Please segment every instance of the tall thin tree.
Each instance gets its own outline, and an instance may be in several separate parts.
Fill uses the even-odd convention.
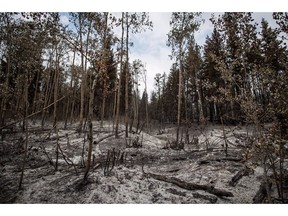
[[[178,146],[179,140],[179,132],[181,124],[181,107],[182,91],[183,79],[182,81],[183,71],[183,56],[184,54],[186,41],[193,37],[195,31],[197,31],[200,25],[201,20],[199,20],[201,13],[196,13],[176,12],[172,14],[170,22],[171,29],[168,34],[168,41],[167,45],[172,47],[172,57],[176,57],[179,63],[179,68],[178,91],[178,95],[177,118],[177,123],[176,142]]]

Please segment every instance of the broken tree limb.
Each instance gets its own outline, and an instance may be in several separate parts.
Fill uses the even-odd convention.
[[[175,177],[169,177],[161,175],[150,173],[143,173],[145,174],[149,177],[151,177],[157,180],[158,180],[174,184],[182,188],[189,190],[203,190],[207,192],[215,195],[221,197],[223,196],[228,197],[233,197],[233,195],[231,192],[220,189],[217,189],[212,186],[208,185],[202,185],[194,183],[184,181]]]
[[[42,111],[47,109],[56,103],[60,101],[66,97],[67,96],[63,96],[63,97],[52,103],[40,110],[31,114],[26,116],[26,117],[23,118],[26,119],[27,119],[37,114],[42,112]],[[4,126],[0,128],[0,130],[1,132],[3,128],[4,129],[13,125],[19,122],[23,121],[23,119],[21,119],[19,120]]]
[[[217,197],[209,195],[205,195],[197,193],[194,193],[193,196],[194,198],[198,198],[207,200],[211,203],[216,203],[217,201]]]
[[[44,144],[43,143],[42,141],[40,144],[40,145],[42,149],[43,149],[45,154],[48,159],[49,163],[55,168],[55,166],[52,159],[49,155],[45,148]]]
[[[173,172],[177,172],[181,169],[179,168],[176,168],[172,169],[166,170],[166,172],[173,173]]]
[[[93,143],[94,145],[98,144],[102,141],[106,139],[115,135],[114,133],[112,134],[110,134],[96,141],[96,139]]]
[[[248,176],[250,172],[250,169],[249,168],[245,166],[245,167],[240,170],[234,175],[229,183],[229,185],[234,187],[243,176]]]
[[[72,165],[75,171],[76,175],[78,175],[77,169],[75,165],[71,159],[63,152],[60,146],[60,143],[59,146],[58,145],[61,154],[64,160],[68,166]]]

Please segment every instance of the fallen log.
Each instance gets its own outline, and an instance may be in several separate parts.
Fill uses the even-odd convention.
[[[207,200],[211,203],[213,203],[213,204],[217,202],[217,197],[208,195],[203,195],[198,193],[194,193],[193,196],[195,198],[199,198]]]
[[[253,199],[253,203],[256,204],[264,203],[263,202],[264,200],[267,196],[266,183],[267,182],[263,181],[260,186],[259,189],[255,195]],[[272,185],[272,184],[270,181],[268,184],[269,191],[271,189]]]
[[[250,169],[249,168],[245,166],[244,168],[240,170],[234,175],[229,183],[229,185],[235,187],[233,186],[237,186],[236,185],[243,176],[248,176],[250,172]]]
[[[98,144],[104,140],[113,136],[115,136],[114,132],[113,134],[110,134],[96,141],[96,139],[93,143],[94,145]],[[122,131],[123,132],[119,132],[118,135],[124,132]]]
[[[182,188],[189,190],[203,190],[207,192],[215,195],[221,197],[223,196],[228,197],[233,197],[233,195],[231,192],[220,189],[217,189],[212,186],[208,185],[202,185],[194,183],[184,181],[175,177],[169,177],[161,175],[150,173],[144,173],[149,177],[151,177],[157,180],[158,180],[174,184]]]
[[[221,158],[213,158],[209,159],[201,160],[197,163],[200,165],[205,164],[207,164],[214,161],[218,162],[227,161],[239,162],[243,161],[243,158],[227,157],[223,157]]]
[[[173,173],[173,172],[177,172],[181,169],[180,168],[176,168],[174,169],[166,170],[166,172]]]
[[[181,157],[175,157],[171,159],[174,161],[183,161],[189,159],[187,157],[183,157],[179,156]]]

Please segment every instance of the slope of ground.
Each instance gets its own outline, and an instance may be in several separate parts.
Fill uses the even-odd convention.
[[[93,165],[89,175],[88,181],[83,183],[84,168],[83,164],[85,160],[87,148],[87,134],[78,134],[74,125],[65,130],[60,129],[58,135],[53,131],[37,132],[29,133],[29,145],[28,158],[26,163],[22,190],[17,190],[20,174],[20,166],[23,156],[22,151],[17,152],[18,146],[24,141],[24,133],[7,134],[2,142],[0,188],[0,203],[192,203],[251,203],[261,183],[262,169],[256,166],[254,172],[242,177],[233,187],[229,183],[235,174],[244,167],[243,160],[243,149],[236,146],[236,138],[230,134],[227,156],[223,147],[223,129],[218,126],[210,126],[204,130],[191,129],[191,137],[198,137],[198,143],[185,146],[184,150],[165,149],[167,140],[173,137],[172,128],[161,135],[154,133],[131,134],[127,141],[124,137],[124,133],[120,133],[120,137],[116,139],[109,135],[113,133],[110,125],[107,121],[100,130],[99,123],[95,121],[93,129],[94,139],[97,144],[93,146]],[[181,188],[174,184],[158,180],[145,174],[147,172],[180,179],[186,182],[209,186],[232,193],[234,197],[220,197],[203,190],[188,190]],[[110,160],[107,172],[107,152],[113,150],[119,155],[125,153],[125,158],[122,162],[115,160],[113,165]],[[57,138],[63,154],[59,153],[58,170],[57,172],[48,160],[51,160],[55,165],[56,157],[56,146]],[[137,139],[143,144],[141,148],[128,148],[127,144],[131,143]],[[233,133],[242,134],[247,132],[236,127]],[[229,137],[228,131],[233,131],[227,129],[226,137]],[[123,126],[120,130],[124,130]]]

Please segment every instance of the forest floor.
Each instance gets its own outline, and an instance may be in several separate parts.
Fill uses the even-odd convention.
[[[189,129],[190,138],[193,142],[184,146],[184,150],[174,150],[166,147],[167,142],[175,137],[175,127],[166,128],[161,135],[157,135],[157,130],[147,133],[143,132],[139,135],[131,133],[129,140],[135,145],[128,148],[124,136],[124,125],[120,129],[120,137],[116,139],[112,134],[112,124],[106,121],[101,129],[99,122],[93,122],[93,137],[96,142],[93,146],[93,162],[87,182],[83,182],[84,168],[82,154],[84,149],[84,160],[86,160],[88,144],[86,132],[79,134],[76,130],[77,124],[73,125],[64,130],[59,122],[58,133],[48,129],[52,127],[47,124],[47,130],[43,131],[39,125],[30,123],[28,142],[28,154],[25,167],[22,189],[18,190],[23,154],[22,148],[25,138],[25,133],[19,132],[19,127],[7,133],[0,143],[0,203],[135,203],[185,203],[189,204],[198,203],[253,203],[253,198],[257,192],[262,181],[263,170],[259,165],[244,164],[245,146],[250,144],[247,138],[252,129],[248,133],[245,127],[224,127],[228,149],[226,155],[224,148],[223,129],[221,125],[209,125],[202,128],[195,126]],[[187,190],[174,183],[170,183],[167,179],[204,186],[207,190],[194,188]],[[233,185],[230,182],[237,172],[243,169],[245,165],[249,165],[251,170]],[[58,171],[55,170],[57,138],[62,151],[58,155]],[[232,196],[223,196],[213,193],[214,189],[232,193]],[[136,146],[136,139],[143,146]],[[110,155],[115,157],[107,157],[108,150]],[[159,179],[159,175],[163,180]]]

